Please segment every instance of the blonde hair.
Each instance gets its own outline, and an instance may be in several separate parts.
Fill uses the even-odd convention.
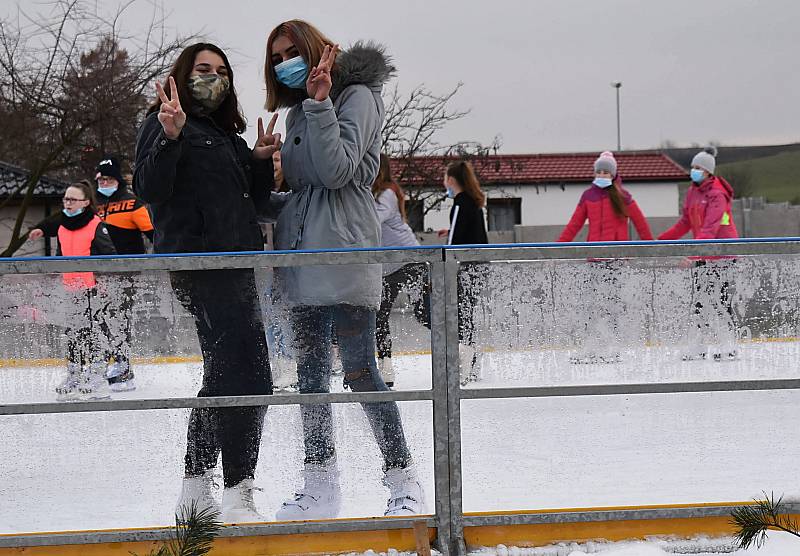
[[[270,34],[267,41],[264,74],[266,89],[266,100],[265,107],[270,112],[274,112],[278,109],[291,107],[305,99],[307,95],[305,88],[301,89],[295,89],[288,87],[277,80],[272,59],[272,49],[274,41],[281,36],[286,36],[292,42],[307,65],[309,70],[319,64],[325,46],[334,46],[333,42],[324,35],[315,27],[305,21],[296,19],[284,22],[275,27]]]
[[[480,186],[477,176],[471,163],[467,161],[459,161],[450,163],[447,167],[446,175],[454,178],[468,195],[472,198],[478,207],[483,208],[485,205],[486,197]]]

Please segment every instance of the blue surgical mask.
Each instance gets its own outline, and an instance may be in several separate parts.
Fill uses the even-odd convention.
[[[703,182],[704,180],[704,171],[700,169],[691,169],[690,174],[691,180],[696,183],[699,184]]]
[[[82,207],[74,210],[71,210],[66,208],[62,209],[62,212],[68,217],[74,217],[79,215],[84,212],[85,208],[86,207]]]
[[[274,68],[276,74],[277,80],[288,87],[296,89],[304,89],[305,87],[308,74],[308,66],[300,55],[277,64]]]
[[[596,177],[593,182],[593,184],[601,188],[606,188],[612,185],[612,179],[610,178],[600,177]]]
[[[99,193],[107,197],[109,197],[113,195],[113,193],[117,191],[118,187],[114,186],[115,187],[98,187],[97,190]]]
[[[451,199],[455,197],[456,195],[455,191],[452,188],[448,187],[446,189],[446,193],[447,197]]]

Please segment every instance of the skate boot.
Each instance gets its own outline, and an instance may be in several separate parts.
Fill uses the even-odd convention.
[[[128,361],[116,361],[108,366],[105,374],[109,387],[112,392],[121,392],[132,391],[136,389],[133,372]]]
[[[222,520],[226,523],[243,523],[262,522],[266,520],[256,509],[253,497],[253,479],[245,479],[233,487],[225,488],[223,492],[222,507]]]
[[[398,468],[390,469],[384,474],[383,483],[390,489],[390,495],[384,515],[389,516],[405,516],[421,514],[425,512],[425,506],[424,493],[416,472],[415,466],[411,465],[405,468]]]
[[[387,387],[391,388],[394,386],[394,382],[395,376],[391,356],[386,358],[379,358],[377,362],[379,371],[382,378]]]
[[[294,521],[337,518],[341,504],[341,494],[339,480],[339,474],[335,458],[333,458],[324,464],[318,464],[306,463],[302,472],[304,486],[296,492],[293,499],[284,502],[276,514],[276,521]]]
[[[705,360],[709,358],[709,352],[708,347],[704,345],[695,344],[690,346],[682,353],[681,357],[682,361],[698,361]]]
[[[81,366],[76,363],[69,363],[67,366],[67,374],[63,381],[54,388],[57,394],[57,401],[71,401],[79,398],[78,386],[80,381],[81,371]]]
[[[462,386],[479,380],[482,366],[482,353],[474,346],[461,344],[459,348],[460,378],[460,382]]]
[[[198,512],[204,510],[208,510],[220,513],[220,506],[213,496],[212,490],[215,488],[213,470],[210,470],[201,475],[184,477],[181,492],[176,507],[176,513],[179,514],[188,512],[190,507],[194,504]]]
[[[283,356],[277,356],[274,361],[271,368],[272,370],[273,386],[274,390],[279,391],[296,392],[298,388],[297,363],[291,358]]]
[[[80,376],[77,389],[82,400],[96,400],[109,399],[110,395],[107,381],[105,377],[105,363],[94,363],[83,369]]]

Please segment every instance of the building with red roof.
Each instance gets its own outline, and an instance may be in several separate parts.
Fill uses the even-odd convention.
[[[487,222],[489,231],[511,231],[515,225],[530,226],[562,226],[567,223],[584,189],[589,186],[594,176],[593,164],[599,153],[586,153],[485,155],[474,157],[471,161],[488,196],[487,209]],[[677,218],[679,214],[679,184],[688,182],[687,172],[665,154],[651,151],[617,153],[618,172],[622,177],[624,186],[634,197],[647,217]],[[395,179],[410,192],[421,189],[443,191],[442,184],[444,169],[455,157],[417,157],[409,161],[398,159],[391,161]],[[438,210],[431,210],[425,215],[423,227],[415,222],[417,229],[432,229],[447,228],[450,202],[445,201]],[[422,212],[422,206],[412,204],[409,208],[410,220],[419,219]]]

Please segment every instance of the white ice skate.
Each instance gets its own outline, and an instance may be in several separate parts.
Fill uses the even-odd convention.
[[[305,464],[302,474],[304,486],[296,492],[293,499],[284,502],[276,514],[276,521],[294,521],[337,518],[341,504],[341,493],[339,481],[339,472],[334,458],[326,464]]]
[[[475,346],[460,344],[459,349],[460,377],[460,382],[462,386],[472,382],[476,382],[480,379],[482,367],[482,353]]]
[[[213,470],[210,470],[203,474],[198,476],[187,476],[183,478],[182,489],[176,507],[176,513],[187,512],[193,503],[198,512],[204,510],[211,510],[219,513],[221,509],[219,504],[213,496],[213,490],[215,487]]]
[[[610,353],[581,352],[570,356],[569,361],[570,363],[575,365],[604,364],[614,364],[622,361],[621,355],[618,352]]]
[[[341,360],[339,347],[334,344],[331,348],[331,370],[332,374],[336,375],[340,375],[344,373],[343,365]]]
[[[105,364],[94,363],[85,368],[79,377],[79,381],[77,387],[80,398],[84,400],[96,400],[109,399],[110,395],[107,381],[105,377]]]
[[[274,390],[279,391],[297,391],[298,387],[297,365],[296,361],[288,357],[283,356],[279,356],[275,358],[271,368],[272,372],[273,386]]]
[[[709,351],[708,346],[695,343],[688,345],[681,355],[682,361],[699,361],[709,359]]]
[[[390,388],[394,386],[395,375],[394,371],[391,356],[386,358],[379,358],[377,362],[378,362],[378,368],[381,376],[386,386]]]
[[[55,387],[58,401],[71,401],[79,398],[78,386],[80,381],[81,373],[81,366],[75,363],[69,363],[67,366],[67,375],[61,383]]]
[[[253,479],[245,479],[233,487],[225,488],[223,492],[222,507],[222,520],[226,523],[242,523],[265,522],[264,518],[256,509],[253,497]]]
[[[426,507],[423,490],[417,475],[416,466],[412,465],[402,469],[390,469],[386,473],[382,482],[390,489],[390,495],[384,516],[407,516],[425,513]]]
[[[129,363],[116,361],[108,365],[105,376],[112,392],[123,392],[132,391],[136,389],[133,371],[130,367]]]

